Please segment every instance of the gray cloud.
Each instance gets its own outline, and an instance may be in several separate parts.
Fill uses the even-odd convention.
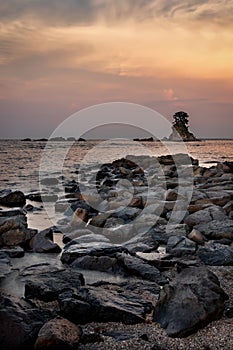
[[[175,18],[190,17],[190,20],[196,20],[203,21],[208,20],[217,23],[231,23],[233,15],[233,5],[232,0],[173,0],[117,0],[68,0],[64,1],[58,0],[8,0],[10,1],[0,0],[0,21],[21,20],[19,19],[34,21],[38,21],[47,25],[56,26],[61,25],[88,25],[94,22],[98,19],[102,19],[108,23],[123,21],[128,18],[132,18],[136,21],[142,21],[159,17]]]

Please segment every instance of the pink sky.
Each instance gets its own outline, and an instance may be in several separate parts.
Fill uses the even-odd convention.
[[[103,102],[118,101],[134,102],[153,108],[170,120],[175,112],[184,109],[190,116],[190,128],[199,138],[233,138],[233,20],[233,0],[222,1],[178,0],[167,1],[161,0],[117,0],[88,0],[84,1],[70,0],[65,1],[55,0],[33,0],[9,1],[0,0],[0,88],[1,138],[48,137],[57,126],[71,114],[82,108]]]

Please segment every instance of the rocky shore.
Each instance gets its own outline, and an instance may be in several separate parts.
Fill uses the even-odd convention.
[[[157,158],[129,156],[104,165],[97,171],[93,166],[86,169],[84,173],[78,170],[79,180],[49,177],[43,180],[44,192],[27,194],[18,191],[4,190],[0,192],[0,276],[1,289],[0,324],[0,345],[2,350],[27,348],[34,349],[149,349],[159,350],[182,349],[233,349],[233,342],[231,334],[233,327],[233,162],[218,163],[209,168],[199,166],[198,161],[186,155],[179,154],[172,156],[162,156]],[[29,228],[27,222],[27,213],[36,209],[27,203],[28,199],[41,204],[43,200],[55,202],[55,210],[62,218],[53,226],[41,231]],[[60,265],[44,262],[17,268],[15,262],[26,254],[56,257],[60,260]],[[23,287],[23,296],[2,286],[14,275]],[[89,270],[97,275],[95,283],[86,283]],[[102,273],[116,277],[115,283],[101,279]],[[58,245],[54,240],[54,233],[61,235],[64,246]],[[59,197],[55,188],[62,183],[65,195]],[[86,185],[94,182],[96,191]]]

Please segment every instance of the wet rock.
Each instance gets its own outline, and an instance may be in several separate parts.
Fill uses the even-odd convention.
[[[62,315],[74,322],[77,322],[83,324],[91,322],[121,322],[127,324],[132,324],[145,322],[145,319],[148,314],[152,312],[152,304],[133,292],[129,292],[124,290],[118,291],[95,286],[96,287],[88,287],[79,289],[78,293],[65,293],[59,297],[59,301]]]
[[[233,266],[233,248],[222,244],[216,243],[209,243],[204,246],[205,247],[200,247],[197,252],[198,256],[202,262],[206,265],[219,266]]]
[[[155,267],[148,264],[140,258],[131,256],[126,254],[117,254],[117,259],[119,263],[123,268],[126,274],[130,276],[134,275],[146,280],[151,281],[157,282],[158,283],[162,283],[164,282],[159,270]]]
[[[0,248],[0,253],[4,253],[8,255],[11,258],[18,258],[23,257],[25,253],[23,248],[19,247],[20,246],[16,246],[14,247],[4,247]]]
[[[3,251],[0,251],[0,281],[10,274],[11,270],[11,266],[10,262],[9,255]]]
[[[218,279],[213,273],[202,267],[192,267],[184,269],[180,274],[179,273],[169,285],[165,285],[161,291],[158,303],[156,306],[154,314],[154,321],[159,322],[170,337],[184,337],[194,332],[203,327],[212,321],[218,319],[222,316],[224,309],[224,302],[229,298],[221,288]]]
[[[169,238],[167,243],[166,252],[174,256],[179,256],[191,254],[195,254],[197,246],[195,242],[191,240],[184,236],[178,237],[180,236],[173,236]]]
[[[25,211],[21,208],[15,208],[13,209],[8,209],[0,210],[0,218],[14,217],[21,216],[25,217]]]
[[[215,220],[203,224],[197,225],[194,227],[203,234],[206,238],[211,239],[219,239],[226,238],[232,240],[233,240],[233,221],[227,218],[223,221],[219,221]]]
[[[46,321],[55,316],[51,312],[40,309],[34,308],[31,304],[20,298],[11,295],[7,295],[1,294],[0,303],[0,313],[1,325],[0,340],[1,348],[5,350],[15,350],[21,349],[32,348],[37,336],[39,330],[43,325]]]
[[[73,242],[72,241],[65,246],[61,256],[61,261],[64,263],[70,264],[72,262],[76,259],[83,256],[87,255],[94,256],[114,256],[118,252],[127,252],[127,249],[123,247],[119,246],[112,245],[111,243],[101,242],[95,242],[85,243],[73,244],[69,245]]]
[[[56,349],[57,350],[64,350],[73,349],[77,348],[81,338],[82,332],[81,328],[77,326],[73,323],[66,319],[59,317],[57,317],[45,323],[40,330],[35,344],[33,349],[40,350],[46,350],[44,349],[52,350]]]
[[[20,191],[2,190],[0,192],[0,205],[3,205],[9,207],[23,207],[26,203],[26,199],[24,194]]]
[[[51,301],[56,300],[61,293],[67,290],[73,289],[76,290],[80,288],[85,283],[83,275],[73,270],[64,269],[62,270],[53,271],[52,273],[48,272],[44,272],[36,274],[28,279],[25,284],[25,298],[31,299],[35,298],[46,301]]]
[[[40,253],[57,253],[61,252],[61,248],[57,244],[53,242],[53,230],[50,228],[48,228],[44,230],[39,232],[30,240],[29,245],[31,249],[35,252]]]

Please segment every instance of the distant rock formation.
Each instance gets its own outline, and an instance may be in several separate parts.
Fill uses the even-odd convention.
[[[180,141],[181,139],[186,142],[191,141],[198,141],[198,140],[194,135],[194,134],[189,131],[188,126],[188,121],[189,117],[187,113],[182,111],[175,113],[173,117],[174,119],[173,125],[172,128],[172,132],[168,139],[170,141]]]
[[[150,138],[134,138],[133,141],[144,142],[153,142],[154,141],[153,137],[148,137]]]

